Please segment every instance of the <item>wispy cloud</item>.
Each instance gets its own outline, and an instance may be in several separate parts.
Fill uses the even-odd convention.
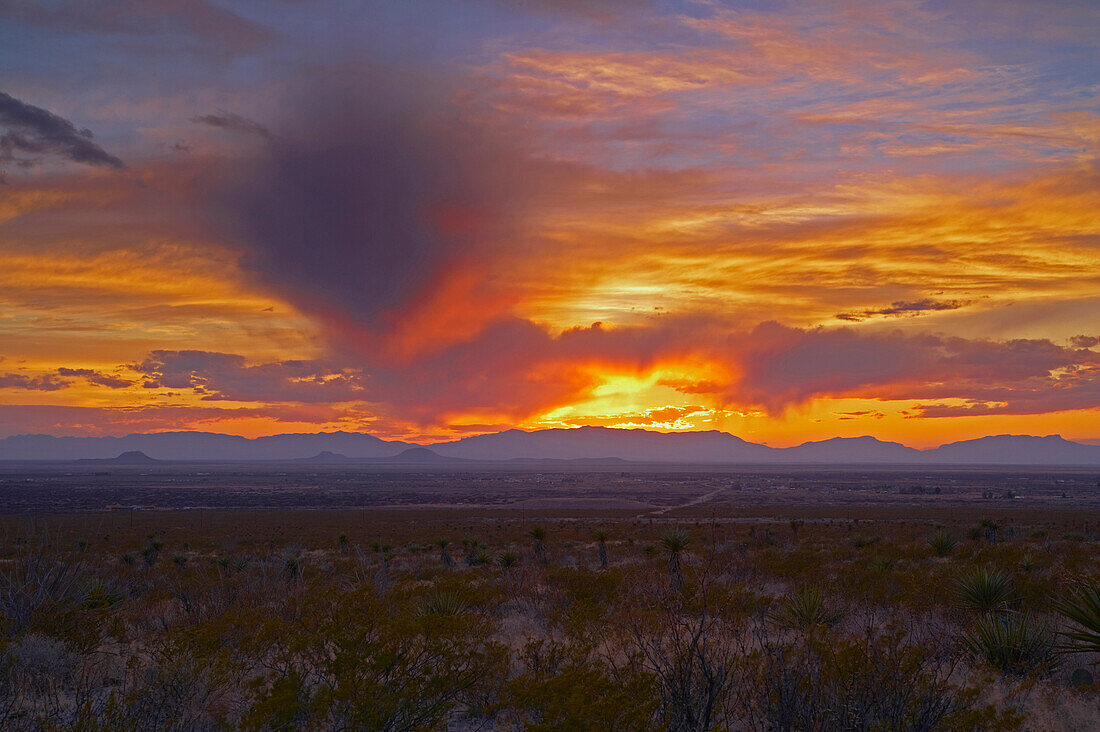
[[[222,111],[216,114],[199,115],[191,118],[191,122],[230,131],[253,135],[266,139],[270,138],[271,134],[267,127],[253,120],[237,114]]]
[[[121,160],[105,151],[93,142],[93,133],[87,129],[78,129],[73,123],[46,110],[15,98],[0,91],[0,126],[6,130],[0,136],[0,163],[7,161],[27,166],[35,163],[37,158],[20,156],[53,155],[75,162],[96,166],[120,169],[126,167]]]
[[[860,321],[876,317],[911,317],[930,312],[940,312],[960,309],[970,304],[969,301],[952,300],[944,301],[927,298],[914,301],[895,301],[890,306],[878,309],[839,313],[834,316],[839,320],[850,321]]]

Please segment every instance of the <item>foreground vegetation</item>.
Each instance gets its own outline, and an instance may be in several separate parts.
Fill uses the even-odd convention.
[[[1091,534],[1059,521],[776,520],[606,515],[477,517],[456,510],[398,513],[281,512],[253,521],[250,514],[131,516],[5,520],[0,568],[0,729],[43,729],[710,730],[918,730],[1095,729],[1100,723],[1100,695],[1093,676],[1100,653],[1100,568]]]

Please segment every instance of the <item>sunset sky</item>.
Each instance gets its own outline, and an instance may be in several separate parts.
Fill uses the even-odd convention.
[[[1100,444],[1100,10],[1094,0],[839,1],[433,0],[378,2],[303,0],[10,0],[0,10],[0,434],[108,435],[186,429],[247,435],[348,430],[425,443],[504,429],[598,425],[669,430],[717,429],[775,446],[864,433],[921,447],[990,434],[1052,434]]]

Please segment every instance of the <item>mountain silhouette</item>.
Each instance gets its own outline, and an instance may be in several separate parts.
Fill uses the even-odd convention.
[[[110,461],[116,464],[145,464],[160,461],[258,462],[263,461],[290,461],[320,463],[369,463],[442,464],[458,460],[518,462],[544,460],[600,463],[612,461],[681,464],[752,465],[816,464],[1033,465],[1100,466],[1100,446],[1075,442],[1056,436],[997,435],[950,443],[935,448],[920,450],[868,436],[814,441],[783,449],[750,442],[725,432],[713,431],[665,433],[636,429],[583,427],[529,431],[515,429],[425,446],[381,439],[370,434],[344,432],[279,435],[255,438],[199,432],[134,434],[121,437],[56,437],[45,435],[19,435],[0,439],[0,461]]]

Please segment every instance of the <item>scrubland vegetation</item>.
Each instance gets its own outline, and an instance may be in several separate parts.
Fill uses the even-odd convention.
[[[0,729],[635,730],[927,730],[1096,729],[1100,723],[1100,694],[1094,680],[1100,653],[1100,564],[1095,540],[1073,514],[975,518],[865,519],[662,515],[638,518],[621,512],[525,515],[425,509],[398,511],[167,512],[0,520]]]

